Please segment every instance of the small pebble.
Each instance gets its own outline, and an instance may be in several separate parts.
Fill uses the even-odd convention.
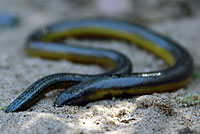
[[[1,12],[0,10],[0,28],[11,28],[16,27],[18,23],[18,19],[17,16],[4,12]]]
[[[178,134],[187,134],[191,132],[190,128],[187,126],[184,127],[178,130]]]

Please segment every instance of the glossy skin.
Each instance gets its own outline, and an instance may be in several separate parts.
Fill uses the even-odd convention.
[[[56,45],[49,42],[58,42],[65,38],[71,37],[80,38],[84,37],[91,38],[118,39],[128,41],[140,46],[165,60],[170,66],[169,68],[163,70],[151,72],[131,73],[129,69],[130,65],[121,70],[129,70],[127,71],[120,71],[120,67],[118,71],[112,71],[105,75],[91,76],[94,78],[88,78],[88,76],[81,76],[77,83],[75,79],[77,74],[55,74],[51,76],[48,76],[38,81],[32,85],[21,95],[7,108],[6,112],[12,112],[24,110],[31,106],[33,102],[40,98],[38,95],[46,93],[50,89],[64,88],[68,88],[59,96],[55,102],[54,106],[73,105],[83,105],[90,102],[110,97],[126,95],[150,94],[156,92],[166,92],[175,90],[186,85],[191,79],[193,71],[193,61],[189,53],[183,48],[176,43],[165,37],[159,35],[149,30],[131,23],[108,20],[93,19],[87,20],[68,21],[46,28],[45,32],[39,31],[35,32],[30,38],[27,43],[27,50],[29,54],[44,57],[57,58],[62,56],[73,61],[77,60],[77,56],[73,55],[75,53],[79,56],[82,57],[81,51],[73,51],[72,55],[66,56],[62,54],[54,55],[51,54],[59,53],[60,50],[50,46],[51,44]],[[107,64],[114,59],[108,56],[107,57],[99,58],[102,60],[95,60],[96,64],[104,63],[103,60],[105,60],[105,64]],[[86,56],[81,60],[93,62]],[[90,51],[87,52],[98,57],[100,55]],[[121,67],[125,64],[118,65],[118,62],[113,62]],[[64,75],[64,80],[59,77],[60,75]],[[62,51],[64,54],[68,50]],[[108,57],[112,60],[106,60]],[[42,91],[42,93],[38,92]]]

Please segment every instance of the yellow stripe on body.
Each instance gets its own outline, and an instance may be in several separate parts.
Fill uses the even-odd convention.
[[[152,94],[151,93],[169,92],[173,91],[178,88],[180,88],[187,84],[191,81],[192,77],[192,74],[191,76],[184,80],[177,82],[169,84],[157,85],[158,86],[146,87],[142,87],[142,86],[138,88],[122,89],[116,89],[118,90],[113,89],[109,89],[103,90],[96,92],[92,93],[89,97],[90,99],[94,101],[97,100],[101,99],[108,95],[115,96],[120,96],[124,94],[133,95]]]
[[[113,61],[109,59],[105,58],[96,58],[93,56],[94,57],[83,55],[77,55],[69,53],[56,52],[48,51],[42,51],[38,49],[36,50],[30,49],[26,49],[26,53],[30,56],[46,58],[56,59],[60,60],[58,59],[66,59],[74,62],[92,64],[97,64],[102,66],[109,67],[113,68],[116,67],[116,63]]]
[[[165,49],[158,46],[160,44],[157,44],[157,45],[135,34],[122,31],[115,30],[111,29],[107,29],[102,27],[96,28],[98,27],[85,27],[83,28],[76,28],[70,29],[66,31],[57,32],[53,33],[49,33],[48,35],[43,38],[43,41],[51,41],[56,40],[60,38],[65,38],[74,37],[82,35],[100,36],[111,38],[116,38],[128,41],[137,45],[153,53],[161,58],[171,66],[175,64],[175,60],[171,53],[166,50]]]

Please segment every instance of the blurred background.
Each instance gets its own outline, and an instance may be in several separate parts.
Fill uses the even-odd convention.
[[[43,20],[48,19],[48,21],[52,20],[67,19],[85,17],[90,17],[107,16],[111,17],[120,18],[130,19],[135,21],[139,21],[141,23],[153,23],[167,20],[172,19],[179,19],[187,17],[191,17],[199,14],[200,6],[200,0],[141,0],[83,0],[41,0],[0,0],[0,12],[5,12],[14,15],[18,16],[23,19],[23,17],[29,18],[34,22],[38,22]]]
[[[19,53],[24,53],[22,49],[25,41],[28,37],[28,35],[36,29],[42,28],[48,24],[54,23],[62,20],[69,19],[85,18],[94,17],[108,17],[133,21],[142,24],[155,30],[175,40],[186,48],[191,53],[194,58],[199,56],[199,49],[197,49],[199,42],[199,32],[200,27],[199,23],[200,13],[200,0],[132,0],[0,0],[0,53],[9,53],[15,55],[14,53],[19,50]],[[200,59],[195,59],[195,63],[200,64]],[[133,59],[138,65],[137,58]],[[115,47],[118,50],[122,50],[121,49]],[[79,41],[78,44],[82,44]],[[86,44],[90,44],[87,41]],[[137,72],[137,65],[136,70]]]

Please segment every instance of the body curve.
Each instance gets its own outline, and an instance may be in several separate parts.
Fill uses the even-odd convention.
[[[91,77],[86,75],[83,81],[76,82],[74,74],[69,74],[69,76],[64,79],[57,76],[66,76],[66,74],[56,74],[48,76],[39,80],[28,88],[24,93],[15,100],[11,104],[7,109],[6,112],[12,112],[24,110],[31,106],[39,97],[38,97],[39,92],[35,93],[35,91],[42,91],[46,94],[47,89],[57,88],[61,86],[63,88],[68,88],[59,96],[55,102],[54,106],[73,105],[82,105],[111,96],[147,94],[158,92],[166,92],[175,90],[188,84],[192,77],[193,69],[193,61],[189,53],[177,43],[167,38],[138,25],[131,23],[113,20],[97,19],[88,19],[86,20],[77,20],[67,21],[47,27],[45,29],[34,32],[27,41],[26,50],[30,55],[55,58],[63,57],[67,59],[76,61],[80,55],[82,56],[81,61],[85,62],[89,61],[98,64],[107,64],[114,67],[113,71],[108,72],[108,73]],[[117,60],[107,53],[112,52],[112,51],[97,53],[98,50],[92,49],[81,52],[86,48],[82,48],[78,51],[74,51],[74,49],[80,49],[75,47],[64,49],[65,46],[62,44],[62,40],[70,37],[79,38],[85,37],[90,38],[118,39],[128,41],[141,47],[165,60],[169,65],[168,69],[150,72],[130,73],[131,64],[130,66],[128,62],[123,62],[123,64],[119,65]],[[91,53],[97,57],[97,60],[89,58]],[[98,56],[104,54],[103,58]],[[123,66],[128,64],[128,68]],[[57,82],[61,80],[63,82]]]

